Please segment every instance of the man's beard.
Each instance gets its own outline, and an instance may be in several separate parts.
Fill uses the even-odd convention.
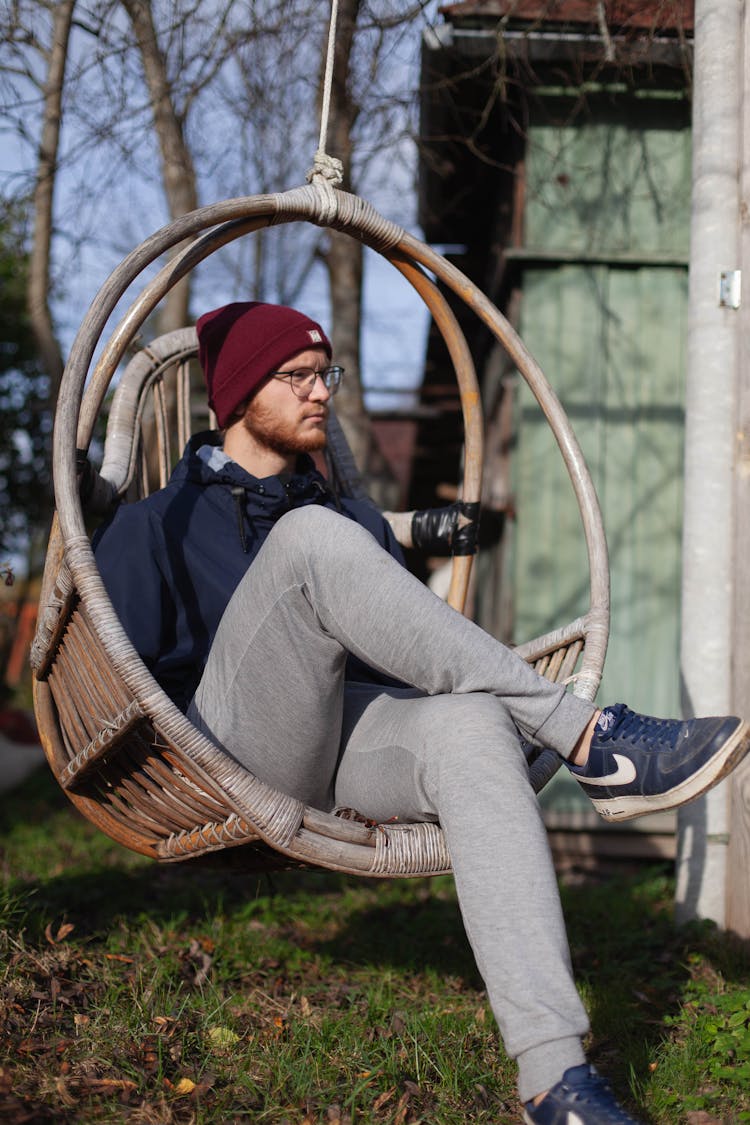
[[[325,430],[315,428],[302,433],[294,423],[279,420],[272,411],[260,405],[254,400],[248,404],[243,420],[244,426],[258,444],[283,456],[302,453],[310,453],[323,450],[328,442]],[[319,413],[321,408],[317,408],[315,413]]]

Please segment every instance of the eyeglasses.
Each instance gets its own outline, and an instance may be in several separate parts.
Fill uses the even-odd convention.
[[[273,378],[288,380],[292,390],[298,398],[305,399],[312,393],[317,377],[321,379],[326,389],[331,395],[335,395],[340,385],[344,372],[344,367],[335,365],[327,367],[320,371],[316,371],[310,368],[302,368],[291,371],[279,371],[269,373]]]

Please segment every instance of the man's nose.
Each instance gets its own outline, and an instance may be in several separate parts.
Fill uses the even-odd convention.
[[[331,391],[326,387],[323,377],[318,373],[308,398],[315,401],[326,402],[331,398]]]

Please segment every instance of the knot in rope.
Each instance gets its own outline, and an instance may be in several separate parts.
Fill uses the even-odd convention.
[[[317,151],[315,152],[313,168],[307,173],[307,180],[317,191],[322,210],[320,221],[325,225],[330,225],[337,213],[337,203],[334,191],[343,181],[343,165],[342,161],[325,153],[334,66],[336,25],[338,10],[338,0],[332,0],[322,97],[321,114],[321,125]]]
[[[313,167],[307,172],[306,177],[308,183],[313,183],[315,179],[320,178],[332,187],[339,186],[343,180],[343,162],[339,159],[329,155],[319,148],[315,153]]]

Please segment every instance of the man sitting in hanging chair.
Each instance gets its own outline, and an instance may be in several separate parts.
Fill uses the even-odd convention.
[[[439,821],[449,846],[463,920],[508,1052],[517,1062],[526,1122],[633,1122],[586,1060],[581,1043],[589,1024],[574,983],[551,855],[523,749],[526,741],[556,750],[601,814],[617,820],[674,807],[703,794],[738,764],[750,746],[749,726],[735,717],[668,721],[642,717],[620,703],[599,709],[536,674],[522,659],[435,596],[407,571],[387,523],[366,503],[336,498],[309,455],[325,447],[329,403],[343,375],[321,326],[290,307],[240,301],[207,313],[198,320],[199,356],[220,431],[194,436],[166,488],[133,505],[122,505],[96,540],[96,559],[113,604],[135,648],[161,685],[202,732],[263,781],[321,810],[348,807],[375,821]]]

